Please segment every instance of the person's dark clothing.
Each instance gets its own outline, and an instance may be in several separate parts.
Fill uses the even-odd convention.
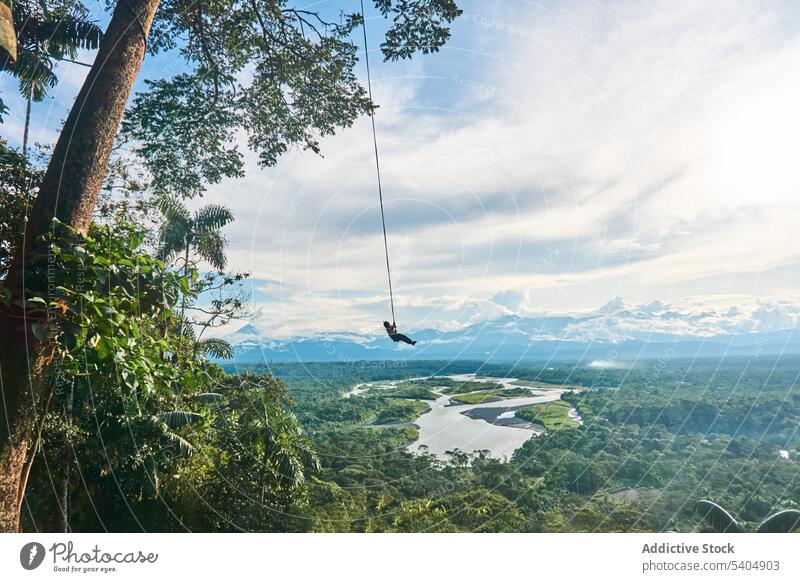
[[[397,333],[389,334],[389,336],[393,341],[397,342],[401,341],[411,345],[415,345],[416,341],[412,340],[407,336],[403,334]]]
[[[385,328],[387,333],[391,339],[395,342],[403,342],[414,346],[417,342],[405,335],[397,332],[396,324],[391,325],[385,324]]]

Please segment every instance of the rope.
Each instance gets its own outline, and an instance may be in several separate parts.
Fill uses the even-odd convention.
[[[387,235],[382,191],[381,176],[378,146],[377,141],[374,108],[370,108],[370,112],[376,168],[377,181],[383,233],[388,283],[393,324],[396,323],[393,299],[393,294]],[[365,12],[363,0],[360,0],[361,8],[364,43],[365,60],[367,73],[368,89],[368,94],[371,104],[373,100],[372,94],[371,79]]]

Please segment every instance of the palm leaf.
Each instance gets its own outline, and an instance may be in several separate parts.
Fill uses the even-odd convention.
[[[193,326],[189,324],[183,324],[183,326],[178,330],[181,337],[188,338],[192,340],[195,340],[197,336],[197,332]]]
[[[204,355],[209,355],[215,358],[222,359],[229,359],[233,358],[234,354],[233,348],[230,343],[220,338],[211,338],[200,342],[200,349]]]
[[[800,511],[793,509],[780,511],[765,519],[756,529],[756,533],[790,533],[796,530],[800,529]]]
[[[191,221],[191,214],[184,204],[179,200],[173,197],[163,196],[159,198],[156,204],[158,209],[167,221],[179,220],[183,222],[190,223]]]
[[[321,466],[319,458],[315,451],[306,445],[302,444],[297,446],[297,451],[302,462],[305,466],[317,471],[321,470]]]
[[[42,101],[46,94],[47,89],[54,87],[59,80],[52,69],[52,62],[31,51],[19,50],[16,63],[9,71],[19,79],[19,85],[20,93],[26,97],[30,93],[34,101]]]
[[[216,269],[221,270],[225,268],[227,261],[224,251],[227,242],[223,236],[218,232],[203,232],[197,242],[197,251],[201,257],[207,261]]]
[[[202,393],[194,395],[193,399],[200,403],[205,404],[215,404],[222,401],[224,398],[222,394],[209,392],[207,393]]]
[[[175,218],[166,220],[161,226],[159,236],[161,243],[159,258],[165,261],[185,249],[191,234],[191,223],[176,216]]]
[[[201,414],[188,411],[175,410],[158,414],[158,418],[166,424],[170,429],[175,430],[191,424],[200,423],[206,418]]]
[[[300,485],[305,481],[305,477],[301,461],[287,449],[282,447],[275,447],[269,458],[275,463],[279,479],[286,487],[296,487]]]
[[[57,59],[67,55],[74,59],[77,55],[77,49],[86,49],[93,50],[98,48],[104,31],[92,22],[79,20],[70,15],[65,15],[54,21],[50,20],[43,21],[39,27],[39,36],[46,40],[46,50]]]
[[[194,217],[195,228],[199,232],[209,232],[216,231],[233,221],[234,217],[232,213],[228,208],[221,205],[211,204],[198,209]]]
[[[194,451],[193,446],[184,438],[174,433],[167,433],[164,435],[170,446],[176,448],[179,456],[187,458],[191,457]]]
[[[694,507],[695,512],[702,516],[708,525],[717,533],[742,533],[743,530],[736,520],[724,509],[717,504],[708,500],[699,500]]]

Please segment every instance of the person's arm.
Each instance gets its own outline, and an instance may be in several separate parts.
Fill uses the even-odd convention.
[[[389,328],[390,334],[396,334],[397,332],[397,328],[396,323],[393,323]]]

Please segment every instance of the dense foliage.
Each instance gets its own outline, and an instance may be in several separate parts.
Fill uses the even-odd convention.
[[[236,142],[245,141],[264,166],[274,165],[282,154],[294,147],[320,152],[320,139],[350,125],[374,107],[354,71],[360,51],[353,34],[365,19],[359,12],[348,12],[349,6],[328,11],[299,7],[285,0],[206,1],[174,0],[164,4],[155,17],[149,51],[177,50],[186,66],[176,76],[146,81],[147,89],[136,96],[123,123],[122,137],[142,159],[152,177],[154,191],[183,197],[194,196],[222,178],[243,176],[244,158]],[[461,12],[453,0],[376,0],[373,4],[390,23],[381,49],[386,60],[406,59],[417,53],[437,52],[450,36],[449,25]],[[191,42],[181,43],[176,40],[188,37]],[[237,135],[246,136],[246,140],[236,140]]]
[[[272,165],[292,146],[320,151],[319,141],[375,108],[354,72],[361,52],[354,33],[366,21],[363,13],[328,13],[282,0],[106,3],[111,19],[103,31],[84,2],[14,2],[14,21],[19,44],[19,61],[9,68],[27,102],[21,155],[1,141],[0,290],[3,324],[3,424],[0,477],[0,530],[17,530],[21,494],[27,509],[24,527],[49,529],[295,529],[291,516],[306,503],[306,471],[316,469],[318,459],[291,413],[283,385],[269,374],[226,376],[212,360],[231,357],[230,345],[206,333],[246,314],[245,273],[227,273],[223,228],[234,219],[229,210],[214,204],[189,212],[183,201],[202,194],[208,184],[243,175],[244,159],[237,146],[242,134],[263,165]],[[461,12],[452,0],[375,0],[373,6],[389,24],[380,47],[386,61],[437,51],[450,36],[449,25]],[[57,82],[54,63],[77,58],[79,49],[98,50],[100,66],[92,66],[43,173],[27,150],[32,101],[40,101]],[[144,53],[171,52],[182,63],[163,77],[144,81],[145,89],[128,99]],[[383,418],[412,417],[417,409],[397,400]],[[112,148],[126,103],[121,135]],[[130,34],[131,17],[138,22],[135,38]],[[0,123],[7,108],[0,99]]]
[[[693,511],[698,498],[715,499],[751,530],[778,509],[795,509],[800,498],[798,361],[653,362],[630,369],[599,370],[581,366],[517,367],[470,362],[379,362],[283,365],[245,370],[223,369],[219,363],[232,355],[231,345],[205,333],[247,315],[241,284],[248,274],[227,272],[223,228],[234,219],[228,208],[209,204],[192,212],[183,200],[200,195],[208,185],[243,175],[244,159],[237,145],[240,135],[265,167],[294,146],[319,152],[321,139],[375,108],[355,75],[359,49],[353,36],[364,15],[353,13],[331,15],[300,9],[283,0],[162,1],[147,46],[150,53],[173,51],[183,59],[176,75],[150,80],[130,102],[112,162],[105,172],[106,191],[86,233],[56,221],[28,255],[17,253],[42,178],[22,139],[22,154],[0,142],[0,278],[6,278],[12,256],[25,257],[25,290],[0,288],[0,309],[41,344],[49,344],[44,401],[36,403],[36,421],[23,474],[24,529],[54,531],[663,531],[729,527],[715,508],[704,523]],[[544,426],[548,432],[529,440],[505,463],[482,452],[450,451],[446,460],[405,450],[419,435],[413,423],[440,389],[458,402],[485,402],[528,393],[527,383],[581,387],[548,406],[533,406],[519,415]],[[81,2],[15,2],[14,16],[21,56],[12,71],[29,106],[57,83],[52,64],[99,46],[103,35]],[[449,25],[461,12],[452,0],[374,0],[373,5],[390,22],[381,49],[387,61],[437,51],[449,37]],[[442,375],[471,373],[520,378],[520,387],[498,393],[489,382],[452,380]],[[346,397],[360,382],[406,380],[387,390],[367,389],[362,396]],[[72,193],[91,214],[96,193]],[[581,413],[582,426],[568,420],[572,406]],[[116,133],[116,125],[98,129],[105,137]],[[779,513],[766,528],[794,513]]]
[[[40,178],[37,169],[27,164],[24,156],[10,147],[4,140],[0,139],[0,278],[4,278],[7,273],[15,248],[22,236],[25,217],[35,186]]]
[[[797,507],[800,398],[795,382],[800,361],[652,362],[631,369],[599,370],[581,366],[511,367],[470,362],[378,362],[289,365],[226,370],[210,359],[230,355],[223,341],[199,338],[193,330],[204,328],[192,309],[213,319],[237,316],[230,302],[204,303],[209,279],[198,271],[200,249],[192,236],[151,237],[128,219],[130,207],[112,205],[85,237],[55,224],[47,258],[27,275],[47,279],[49,294],[29,299],[29,313],[39,315],[41,340],[58,343],[59,362],[26,497],[26,529],[89,531],[646,531],[714,529],[692,510],[698,498],[716,499],[752,530],[769,514]],[[544,425],[549,431],[525,443],[508,462],[454,450],[446,460],[408,453],[404,448],[418,437],[413,422],[440,393],[478,403],[524,392],[535,385],[576,387],[558,401],[521,410],[519,416]],[[498,394],[494,383],[480,380],[480,375],[516,377],[520,386]],[[191,233],[190,223],[170,226],[175,217],[162,205],[161,231]],[[393,388],[364,387],[360,396],[344,397],[361,383],[397,380]],[[444,375],[478,372],[475,381],[453,380]],[[585,423],[579,427],[567,417],[574,406]]]
[[[143,248],[144,233],[118,216],[108,224],[94,226],[85,237],[54,224],[47,260],[35,261],[28,279],[46,278],[48,295],[28,298],[28,314],[39,319],[33,328],[40,341],[57,343],[57,365],[53,368],[49,411],[45,418],[26,502],[30,528],[92,530],[250,529],[263,530],[279,527],[285,508],[304,503],[303,485],[305,467],[316,467],[316,458],[287,407],[290,402],[281,382],[269,376],[227,376],[208,356],[224,357],[230,350],[222,340],[197,338],[185,313],[186,298],[194,301],[205,288],[196,267],[187,265],[175,270]],[[189,503],[188,498],[232,501],[237,493],[238,509],[202,511],[210,502]],[[251,511],[244,500],[276,508],[276,514]]]
[[[646,362],[633,369],[599,370],[581,366],[515,367],[458,362],[273,365],[269,370],[285,379],[298,416],[320,454],[323,471],[312,487],[311,530],[335,531],[699,531],[710,527],[692,509],[700,498],[715,499],[753,529],[771,512],[797,507],[800,496],[798,419],[800,415],[800,393],[795,383],[800,360],[762,361],[755,360]],[[431,456],[412,456],[403,448],[417,437],[414,427],[370,428],[369,422],[392,413],[395,399],[374,396],[341,398],[359,382],[469,372],[586,387],[563,396],[579,410],[585,424],[558,427],[525,443],[508,463],[454,450],[446,463]],[[430,386],[447,385],[438,378]],[[790,458],[778,455],[784,449]]]

